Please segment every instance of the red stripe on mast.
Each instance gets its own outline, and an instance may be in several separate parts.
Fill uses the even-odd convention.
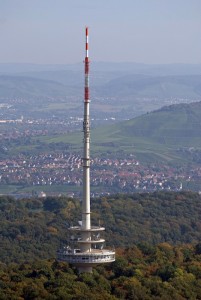
[[[84,96],[85,102],[89,102],[89,57],[88,52],[89,48],[88,39],[88,27],[86,27],[86,43],[85,48],[86,52],[85,61],[85,87]]]

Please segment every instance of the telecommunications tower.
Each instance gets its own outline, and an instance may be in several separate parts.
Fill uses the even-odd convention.
[[[64,247],[58,251],[58,259],[61,261],[65,261],[78,267],[79,273],[86,272],[92,272],[92,267],[96,265],[96,264],[107,263],[115,261],[115,250],[107,250],[103,248],[105,240],[100,236],[100,232],[105,230],[105,228],[100,226],[91,226],[90,197],[90,124],[89,105],[90,101],[89,96],[89,62],[88,31],[88,27],[86,27],[86,42],[85,49],[86,53],[85,58],[85,79],[84,102],[84,116],[83,125],[84,141],[83,139],[84,146],[83,157],[82,161],[83,169],[83,188],[82,211],[82,221],[78,221],[78,226],[73,226],[68,229],[71,234],[69,245]]]

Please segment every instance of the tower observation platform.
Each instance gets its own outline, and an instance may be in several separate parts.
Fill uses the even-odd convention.
[[[115,261],[115,253],[113,250],[109,250],[103,249],[103,245],[105,240],[100,237],[100,232],[106,230],[103,227],[93,226],[89,229],[82,228],[82,227],[77,226],[71,227],[68,230],[75,234],[76,232],[76,237],[72,236],[70,242],[71,246],[64,247],[58,251],[58,260],[65,261],[78,267],[80,273],[83,272],[92,272],[92,267],[98,264],[111,262]],[[86,237],[85,233],[87,235],[87,239]]]
[[[73,226],[68,229],[71,234],[71,237],[67,246],[65,246],[57,251],[57,256],[58,260],[67,262],[76,266],[80,273],[85,272],[92,272],[92,267],[97,264],[108,263],[115,261],[115,250],[110,250],[104,249],[104,244],[105,240],[101,236],[101,232],[105,230],[105,228],[100,226],[91,226],[90,197],[90,122],[89,105],[90,101],[89,94],[89,75],[88,34],[88,27],[86,27],[86,43],[85,48],[86,54],[84,64],[85,62],[85,77],[84,100],[84,108],[83,129],[84,137],[83,141],[84,147],[82,162],[83,172],[83,188],[82,211],[82,221],[78,222],[80,226]]]

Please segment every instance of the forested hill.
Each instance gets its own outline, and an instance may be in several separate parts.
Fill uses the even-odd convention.
[[[137,158],[140,162],[162,162],[183,165],[187,163],[198,163],[200,155],[201,147],[201,101],[188,104],[181,104],[166,106],[160,109],[120,123],[95,129],[92,133],[93,148],[104,151],[105,147],[107,147],[107,151],[111,151],[113,152],[121,150],[135,154]]]
[[[114,263],[95,267],[92,274],[78,274],[76,269],[66,263],[59,262],[55,259],[56,251],[60,243],[65,241],[67,237],[67,225],[75,223],[80,217],[80,201],[73,199],[62,198],[28,199],[17,200],[7,197],[0,197],[0,299],[5,300],[10,299],[14,300],[23,299],[27,300],[34,299],[108,300],[125,299],[147,300],[151,299],[166,300],[201,299],[201,242],[201,222],[200,218],[201,208],[201,196],[195,193],[188,192],[174,193],[161,192],[159,193],[127,195],[128,196],[118,195],[111,197],[96,199],[92,201],[92,216],[94,224],[98,224],[99,220],[106,226],[106,240],[122,248],[116,248],[116,259]],[[182,244],[191,242],[192,244]]]
[[[102,93],[104,96],[111,97],[116,94],[120,97],[127,98],[131,97],[146,98],[146,97],[154,99],[158,98],[161,99],[169,98],[173,97],[174,98],[195,99],[199,99],[201,95],[201,91],[200,87],[201,83],[201,75],[172,76],[152,76],[144,75],[130,74],[122,77],[116,78],[105,84],[104,89],[102,89]],[[145,73],[139,73],[142,74],[147,74]]]
[[[67,95],[71,95],[75,92],[73,88],[67,87],[61,83],[52,80],[48,80],[22,76],[18,76],[0,75],[0,87],[1,85],[0,94],[0,102],[6,101],[4,98],[13,99],[20,98],[32,100],[36,100],[41,101],[41,99],[48,99],[65,97]]]
[[[112,141],[118,140],[119,144],[132,143],[137,144],[144,141],[144,143],[155,143],[163,145],[164,147],[173,146],[179,147],[180,146],[197,146],[201,147],[201,101],[188,104],[181,104],[166,106],[158,110],[115,125],[101,128],[95,131],[95,135],[100,134],[103,140],[109,139]]]
[[[113,98],[113,97],[122,98],[122,101],[128,101],[131,105],[134,99],[161,99],[161,101],[172,98],[194,100],[200,99],[201,95],[201,75],[173,75],[167,76],[161,75],[157,76],[153,75],[145,75],[148,73],[135,73],[117,71],[115,72],[100,72],[92,73],[93,87],[94,87],[93,92],[97,96]],[[46,98],[53,97],[64,97],[70,94],[79,95],[78,91],[82,86],[82,71],[60,70],[53,70],[55,71],[32,72],[25,73],[3,74],[0,71],[0,84],[1,88],[0,93],[0,98],[2,97],[8,98],[12,97],[16,98],[20,97],[28,99],[34,97],[42,97]]]
[[[0,263],[0,300],[8,299],[17,300],[23,299],[28,300],[45,299],[49,300],[53,299],[68,300],[115,300],[119,299],[142,300],[170,300],[201,299],[201,268],[200,264],[201,250],[201,243],[194,246],[190,245],[183,245],[174,247],[166,243],[155,246],[140,245],[123,250],[117,250],[116,260],[114,263],[95,267],[92,274],[86,273],[78,274],[77,271],[66,263],[59,262],[53,259],[49,260],[36,260],[32,263],[28,262],[21,264],[11,264],[7,266],[4,264]]]
[[[125,195],[117,195],[113,197],[94,199],[92,201],[92,219],[94,225],[98,225],[100,219],[100,223],[106,227],[106,231],[105,235],[108,246],[125,248],[141,243],[146,242],[153,245],[163,242],[167,242],[172,244],[189,243],[196,243],[200,241],[201,237],[201,197],[198,193],[186,192],[175,193],[171,192],[157,192],[149,193]],[[65,243],[68,235],[67,227],[73,224],[76,225],[81,215],[81,208],[79,200],[65,198],[27,199],[18,200],[8,197],[0,197],[0,242],[1,246],[0,261],[5,262],[22,262],[28,260],[54,258],[61,243]]]
[[[168,145],[174,145],[176,141],[177,146],[182,145],[186,146],[197,145],[201,146],[201,102],[194,102],[196,103],[184,104],[180,104],[168,106],[162,108],[158,110],[153,112],[131,120],[121,124],[122,132],[123,133],[131,136],[147,138],[151,139],[156,142]]]

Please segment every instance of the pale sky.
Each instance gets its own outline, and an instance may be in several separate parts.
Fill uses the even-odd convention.
[[[0,0],[0,63],[28,63],[51,64],[61,64],[81,62],[84,57],[84,27],[89,25],[90,43],[90,58],[94,61],[103,61],[149,63],[201,63],[201,0],[77,0]]]

